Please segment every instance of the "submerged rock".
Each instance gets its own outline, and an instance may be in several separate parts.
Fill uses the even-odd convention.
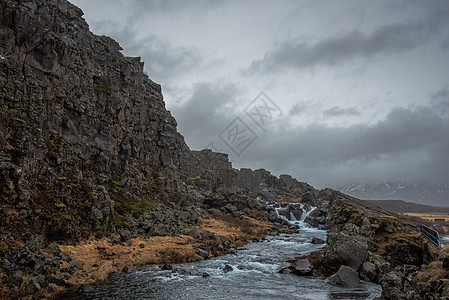
[[[312,244],[324,244],[325,242],[324,240],[316,237],[313,237],[311,241]]]
[[[232,271],[233,271],[233,267],[229,265],[227,265],[223,268],[223,272],[226,273]]]
[[[298,259],[293,265],[293,273],[299,275],[305,276],[308,275],[312,275],[313,266],[309,260],[307,259]]]
[[[360,282],[359,277],[357,272],[355,271],[350,267],[342,265],[339,270],[335,274],[330,277],[326,279],[326,282],[333,285],[347,287],[355,287],[360,286]]]

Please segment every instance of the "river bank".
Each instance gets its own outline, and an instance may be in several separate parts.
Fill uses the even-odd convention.
[[[221,215],[211,219],[199,218],[199,224],[185,230],[186,234],[175,236],[161,236],[139,237],[123,240],[123,236],[116,234],[107,238],[90,240],[76,245],[51,245],[45,253],[50,257],[57,256],[49,252],[57,250],[59,257],[66,257],[68,261],[63,261],[54,277],[59,281],[64,280],[66,288],[52,283],[40,290],[40,295],[51,299],[67,291],[76,289],[81,285],[98,283],[104,281],[110,274],[122,271],[130,272],[136,267],[151,264],[168,264],[194,262],[236,251],[235,249],[244,245],[251,240],[262,238],[273,232],[286,231],[285,228],[244,216],[237,218],[229,216]]]
[[[322,248],[324,244],[312,243],[313,238],[326,240],[326,231],[313,228],[302,222],[297,222],[300,229],[293,233],[282,233],[268,236],[260,240],[248,243],[244,248],[240,248],[234,253],[192,263],[174,264],[169,266],[159,265],[152,265],[144,266],[128,272],[117,272],[100,284],[86,286],[75,292],[64,295],[64,299],[94,299],[134,297],[141,299],[286,299],[330,299],[343,295],[365,295],[368,300],[380,295],[380,286],[364,282],[361,287],[354,289],[343,288],[325,284],[325,277],[301,277],[279,273],[281,269],[289,264],[288,260],[292,259],[296,254],[304,254]]]

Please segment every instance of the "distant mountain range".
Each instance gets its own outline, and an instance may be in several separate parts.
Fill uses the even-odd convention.
[[[403,200],[364,200],[384,209],[395,212],[400,213],[449,213],[449,207],[440,207],[415,203],[411,202],[407,202]]]
[[[422,204],[445,207],[449,207],[449,184],[436,185],[426,184],[412,184],[396,182],[395,183],[387,182],[379,184],[365,184],[355,183],[333,188],[346,194],[365,200],[403,200]]]

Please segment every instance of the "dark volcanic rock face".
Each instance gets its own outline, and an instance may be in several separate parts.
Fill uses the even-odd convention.
[[[0,141],[0,169],[2,197],[2,220],[10,224],[9,215],[19,208],[20,222],[24,228],[44,233],[55,239],[78,238],[91,227],[99,234],[110,232],[113,227],[113,201],[120,197],[135,198],[139,196],[178,192],[181,186],[176,171],[185,157],[192,156],[182,137],[176,130],[176,122],[169,112],[165,109],[160,86],[151,81],[143,72],[143,63],[137,58],[123,57],[119,43],[105,36],[96,36],[90,32],[87,24],[80,17],[83,11],[66,1],[32,1],[25,3],[14,1],[2,1],[0,8],[2,13],[0,33],[0,102],[1,106]],[[110,192],[124,188],[131,194],[126,196]]]

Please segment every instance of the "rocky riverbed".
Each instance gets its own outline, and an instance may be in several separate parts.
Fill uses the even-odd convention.
[[[302,299],[338,299],[350,297],[360,299],[372,299],[381,295],[381,287],[377,285],[363,282],[358,287],[348,288],[325,284],[325,277],[299,277],[279,271],[289,265],[288,260],[299,254],[305,254],[323,247],[326,236],[326,231],[313,228],[302,222],[289,221],[291,224],[298,223],[299,229],[294,233],[284,233],[268,236],[251,242],[243,247],[235,249],[230,254],[194,263],[171,265],[156,265],[138,268],[129,272],[120,272],[110,277],[103,284],[84,286],[75,291],[62,296],[66,299],[92,299],[134,297],[145,299]]]

